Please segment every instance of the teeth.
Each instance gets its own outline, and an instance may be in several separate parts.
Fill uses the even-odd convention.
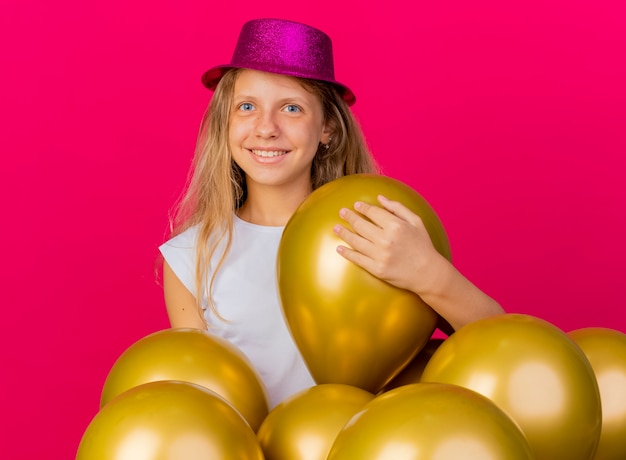
[[[282,155],[286,153],[285,151],[273,151],[255,150],[251,150],[254,155],[262,157],[274,157]]]

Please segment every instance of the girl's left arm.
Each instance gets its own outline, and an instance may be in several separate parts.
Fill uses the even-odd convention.
[[[355,231],[338,224],[333,231],[351,247],[341,245],[336,249],[342,256],[365,269],[375,276],[396,286],[416,293],[456,330],[472,321],[504,312],[501,306],[493,299],[483,292],[458,271],[452,264],[435,249],[421,218],[400,203],[378,196],[381,207],[359,202],[355,203],[355,211],[345,208],[340,211],[340,215]]]

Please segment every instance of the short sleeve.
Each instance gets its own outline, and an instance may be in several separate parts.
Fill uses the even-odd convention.
[[[182,233],[169,240],[160,246],[159,249],[165,260],[179,279],[188,290],[195,296],[196,291],[195,282],[195,278],[197,227],[191,227]]]

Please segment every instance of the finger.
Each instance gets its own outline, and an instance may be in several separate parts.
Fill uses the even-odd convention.
[[[416,214],[400,202],[391,200],[382,195],[378,195],[378,201],[383,207],[394,215],[414,225],[420,225],[422,221],[421,217]]]
[[[343,241],[349,245],[351,249],[364,254],[369,254],[372,248],[372,244],[369,240],[358,235],[352,232],[348,229],[341,225],[337,224],[333,229],[335,234],[340,237]]]
[[[384,228],[387,223],[392,220],[397,218],[389,211],[378,206],[367,203],[362,201],[358,201],[354,203],[354,207],[361,215],[365,217],[377,227]]]
[[[343,207],[340,211],[340,217],[349,223],[353,230],[360,235],[368,240],[373,241],[378,238],[381,231],[381,228],[352,210]]]
[[[336,248],[336,249],[339,254],[347,260],[355,264],[368,271],[370,270],[370,266],[373,264],[373,260],[363,254],[348,247],[341,245]]]

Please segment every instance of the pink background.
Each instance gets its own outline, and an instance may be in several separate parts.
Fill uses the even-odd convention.
[[[157,247],[166,235],[168,210],[183,187],[201,116],[211,95],[198,82],[204,69],[229,60],[241,23],[255,17],[279,17],[307,22],[328,32],[334,38],[337,77],[357,93],[356,112],[371,146],[387,174],[408,183],[427,198],[439,214],[449,234],[455,263],[469,278],[501,302],[508,311],[537,315],[567,330],[597,325],[626,331],[623,299],[626,250],[625,186],[626,122],[626,12],[622,1],[588,0],[507,2],[486,0],[434,2],[383,2],[384,8],[357,2],[241,2],[127,1],[88,2],[4,0],[0,19],[1,195],[2,205],[2,319],[0,381],[0,453],[7,459],[72,459],[83,432],[98,409],[101,387],[111,366],[122,351],[142,336],[167,326],[161,290],[154,278]]]

